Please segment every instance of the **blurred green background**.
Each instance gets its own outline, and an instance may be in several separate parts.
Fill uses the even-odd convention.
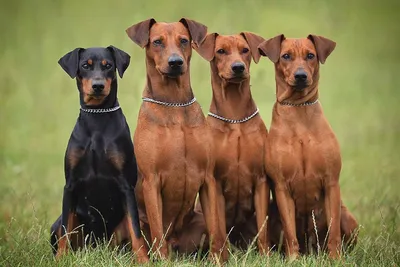
[[[393,1],[267,0],[251,1],[226,0],[216,1],[207,0],[199,1],[178,0],[168,1],[129,1],[125,0],[105,1],[52,0],[32,1],[31,0],[2,1],[0,13],[0,176],[0,247],[12,246],[15,234],[28,232],[33,221],[47,229],[60,213],[64,181],[63,166],[64,152],[79,111],[78,93],[75,84],[57,63],[59,58],[76,47],[104,46],[113,45],[131,54],[131,64],[119,85],[119,99],[132,131],[134,131],[145,79],[144,52],[127,37],[124,30],[133,24],[151,17],[159,21],[176,21],[185,16],[207,25],[211,33],[231,34],[249,30],[267,38],[283,33],[288,37],[305,37],[311,32],[337,41],[337,48],[321,68],[320,97],[326,115],[338,137],[342,150],[343,166],[341,178],[341,192],[345,202],[363,226],[362,235],[377,236],[383,227],[390,227],[396,241],[400,239],[399,213],[400,159],[400,95],[398,42],[400,34],[399,19],[400,1]],[[258,65],[252,64],[251,71],[252,92],[266,125],[270,125],[272,108],[275,98],[275,86],[273,64],[263,57]],[[192,87],[205,113],[208,109],[211,96],[209,64],[193,51],[191,67]]]

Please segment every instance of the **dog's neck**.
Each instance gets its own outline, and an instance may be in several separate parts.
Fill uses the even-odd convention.
[[[82,83],[80,79],[76,79],[78,88],[80,93],[80,103],[82,108],[87,109],[106,109],[116,107],[119,105],[117,97],[117,86],[118,88],[117,82],[117,78],[114,78],[112,82],[111,83],[110,93],[109,94],[100,105],[93,106],[91,105],[86,105],[84,101],[84,96],[82,92],[83,92]]]
[[[239,83],[230,83],[223,79],[218,75],[218,71],[215,65],[211,61],[211,78],[213,95],[210,107],[210,112],[223,117],[230,119],[239,120],[249,116],[255,112],[257,108],[255,103],[252,97],[250,89],[250,78],[243,81]]]
[[[287,120],[291,123],[306,123],[313,124],[315,119],[315,115],[322,115],[322,109],[320,104],[315,102],[318,98],[318,73],[313,79],[313,83],[311,86],[300,92],[294,90],[285,80],[282,75],[276,75],[276,102],[273,109],[273,120],[277,119],[278,117],[282,119]],[[306,103],[315,103],[311,105],[300,106],[296,106],[284,105],[283,103],[298,105]]]
[[[318,92],[319,75],[320,74],[316,73],[313,78],[313,84],[306,88],[302,91],[297,91],[285,81],[284,75],[282,74],[276,69],[277,76],[275,76],[276,84],[276,98],[277,102],[282,103],[287,103],[297,105],[305,103],[313,102],[317,100],[319,95]]]
[[[147,97],[155,100],[172,103],[186,103],[193,99],[194,95],[191,87],[190,78],[190,63],[188,60],[187,72],[175,78],[168,77],[160,73],[156,68],[154,61],[150,58],[146,58],[147,82],[143,94],[144,97]]]

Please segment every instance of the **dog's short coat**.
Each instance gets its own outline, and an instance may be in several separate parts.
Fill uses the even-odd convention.
[[[253,59],[257,64],[260,58],[260,54],[257,47],[264,39],[256,34],[248,32],[243,32],[235,35],[220,35],[216,33],[209,34],[200,46],[194,46],[198,53],[210,62],[211,72],[211,80],[213,95],[209,111],[218,116],[222,116],[225,120],[209,116],[207,120],[212,131],[216,164],[214,173],[217,181],[219,210],[223,212],[220,217],[220,227],[225,235],[229,231],[229,240],[236,245],[246,249],[259,232],[258,245],[260,253],[268,253],[269,249],[267,230],[267,219],[269,200],[269,188],[265,171],[264,161],[265,141],[267,137],[267,130],[258,112],[250,90],[250,64]],[[236,124],[235,121],[246,120]],[[252,115],[251,119],[247,120]]]
[[[81,110],[76,124],[69,140],[65,156],[65,182],[61,215],[51,228],[52,233],[51,240],[57,259],[68,251],[68,240],[73,249],[77,249],[83,246],[84,242],[94,244],[100,239],[109,240],[112,236],[114,244],[121,244],[120,236],[126,236],[118,231],[128,229],[133,251],[137,254],[138,262],[147,262],[148,258],[144,240],[140,232],[139,218],[134,190],[137,178],[137,168],[130,131],[117,99],[117,83],[116,70],[121,78],[129,65],[130,57],[127,53],[113,46],[105,48],[78,48],[68,53],[59,60],[59,64],[72,78],[76,78],[80,98]]]
[[[128,36],[141,47],[145,48],[147,80],[143,95],[147,99],[160,102],[156,103],[145,101],[140,108],[137,127],[134,135],[135,151],[138,161],[139,181],[136,190],[138,198],[140,216],[145,230],[149,229],[154,248],[159,248],[161,258],[168,257],[168,244],[179,246],[184,231],[194,213],[193,208],[198,192],[211,241],[211,250],[213,255],[221,256],[224,261],[228,256],[226,248],[223,248],[225,237],[219,232],[216,193],[216,184],[213,172],[215,161],[212,151],[212,138],[207,124],[199,103],[195,102],[190,82],[190,61],[192,53],[191,42],[198,44],[202,42],[206,34],[207,27],[192,20],[183,18],[178,22],[170,23],[156,22],[153,18],[134,25],[127,30]],[[185,105],[183,106],[172,105],[176,103]],[[170,104],[158,104],[161,102]]]
[[[305,252],[305,235],[316,245],[312,222],[313,213],[320,232],[319,237],[321,247],[328,232],[327,245],[330,257],[336,258],[340,256],[342,236],[349,240],[358,225],[351,213],[343,206],[340,195],[339,178],[341,167],[341,158],[339,145],[334,133],[323,113],[321,104],[318,102],[319,72],[320,63],[324,63],[335,47],[336,43],[324,37],[313,35],[300,39],[286,39],[282,34],[266,41],[259,45],[260,54],[268,57],[275,65],[276,93],[276,102],[273,109],[272,121],[266,145],[266,170],[273,183],[273,193],[278,209],[271,209],[270,216],[272,222],[279,211],[284,235],[286,252],[292,259],[297,257],[299,252]],[[270,227],[272,233],[280,232],[276,224]]]

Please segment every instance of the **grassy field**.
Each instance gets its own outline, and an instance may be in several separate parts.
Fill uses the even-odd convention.
[[[132,55],[131,64],[119,86],[119,99],[132,131],[135,127],[142,91],[145,81],[144,52],[130,41],[124,31],[128,26],[150,17],[163,21],[176,21],[185,16],[207,24],[209,30],[227,34],[249,30],[268,38],[284,32],[288,37],[304,37],[311,32],[335,40],[338,46],[321,70],[320,98],[326,114],[341,144],[343,163],[341,190],[344,201],[362,224],[360,242],[354,251],[345,255],[341,262],[328,261],[324,256],[304,257],[293,263],[294,266],[400,266],[400,106],[399,57],[398,49],[400,32],[398,15],[400,3],[395,1],[270,0],[246,1],[230,0],[214,1],[210,0],[196,1],[179,0],[169,1],[111,1],[45,0],[37,1],[19,0],[14,1],[2,1],[0,13],[0,81],[0,193],[0,266],[127,266],[131,256],[105,248],[69,255],[57,264],[52,257],[48,241],[50,225],[60,213],[64,181],[63,156],[68,139],[78,114],[79,102],[75,84],[59,66],[56,61],[63,55],[76,47],[105,46],[112,44]],[[266,124],[270,125],[271,109],[275,99],[275,83],[272,63],[263,58],[258,65],[253,64],[251,70],[253,94]],[[192,60],[192,87],[205,113],[208,108],[211,96],[209,64],[194,53]],[[287,262],[276,255],[269,258],[259,257],[254,251],[242,252],[232,251],[229,266],[285,266]],[[215,266],[210,262],[193,258],[176,258],[156,265],[171,266]]]

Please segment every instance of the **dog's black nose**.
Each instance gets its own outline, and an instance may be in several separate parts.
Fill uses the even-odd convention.
[[[168,63],[171,68],[175,68],[180,67],[182,66],[184,62],[183,63],[183,58],[178,55],[174,54],[172,54],[168,59]]]
[[[99,81],[92,81],[92,88],[95,93],[99,93],[103,91],[104,87],[105,87],[103,82]]]
[[[297,70],[294,74],[294,75],[296,82],[299,82],[304,83],[307,79],[307,73],[302,69]]]
[[[231,67],[232,71],[236,74],[240,74],[244,72],[245,68],[245,65],[243,63],[239,62],[236,62],[232,64]]]

